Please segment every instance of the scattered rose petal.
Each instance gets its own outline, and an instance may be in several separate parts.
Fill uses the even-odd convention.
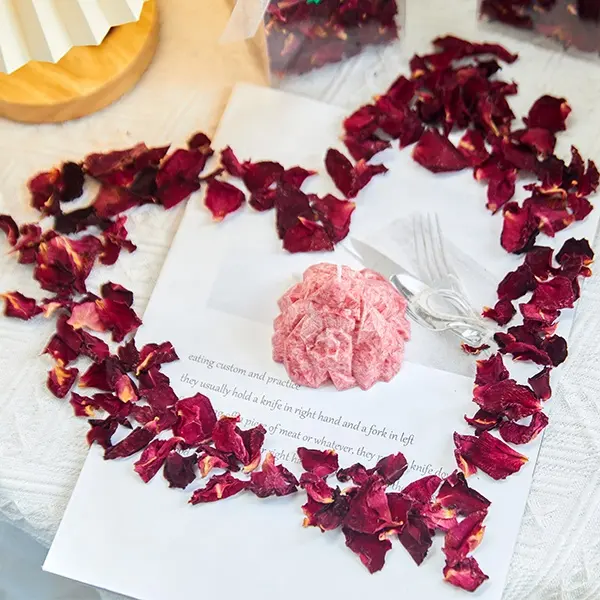
[[[344,526],[343,531],[345,538],[347,547],[359,556],[362,563],[366,566],[370,573],[375,573],[383,568],[385,561],[385,556],[392,546],[390,540],[386,539],[380,540],[378,536],[374,534],[369,535],[363,533],[359,533]]]
[[[238,188],[226,182],[214,179],[208,182],[208,187],[205,198],[205,203],[207,207],[211,212],[215,221],[221,221],[229,214],[239,209],[243,204],[245,200],[244,193]]]
[[[544,129],[552,133],[555,133],[566,129],[565,121],[572,110],[564,98],[558,98],[548,95],[543,95],[535,101],[524,121],[528,128],[539,128]]]
[[[390,455],[380,459],[374,468],[373,471],[381,476],[387,485],[392,485],[406,472],[408,465],[406,458],[400,451],[399,453]]]
[[[212,502],[228,498],[248,488],[249,482],[240,480],[234,477],[228,472],[223,474],[213,476],[209,481],[206,486],[195,491],[189,501],[193,505],[201,503]]]
[[[447,564],[443,571],[445,580],[455,586],[471,592],[477,590],[482,583],[490,578],[482,572],[475,558],[468,557],[462,561],[454,564]]]
[[[551,397],[550,376],[550,368],[546,367],[535,375],[528,379],[528,383],[536,395],[540,400],[545,401]]]
[[[362,464],[356,463],[350,467],[341,469],[337,473],[337,479],[341,482],[351,481],[356,485],[362,485],[368,480],[370,473]]]
[[[6,317],[17,318],[23,320],[29,320],[44,311],[37,305],[36,300],[25,296],[19,292],[11,292],[9,293],[0,294],[0,298],[5,299],[5,308],[4,313]]]
[[[183,456],[179,453],[175,451],[171,451],[165,461],[163,472],[165,478],[168,482],[170,488],[175,488],[184,489],[197,478],[194,469],[196,462],[196,455],[192,454],[188,456]]]
[[[494,414],[506,416],[508,419],[517,420],[531,415],[541,410],[541,405],[538,399],[529,387],[517,384],[515,380],[511,379],[505,379],[498,382],[476,387],[474,391],[474,400],[484,411]]]
[[[460,171],[469,165],[468,161],[458,149],[445,137],[434,130],[428,130],[423,134],[413,150],[412,156],[415,161],[433,173],[438,173],[456,171]]]
[[[486,527],[482,523],[487,515],[487,511],[480,511],[471,513],[446,533],[443,549],[443,551],[449,564],[455,564],[463,560],[474,550],[480,545]]]
[[[19,237],[19,230],[17,224],[11,216],[2,214],[4,215],[0,215],[0,230],[4,232],[7,238],[8,243],[12,246],[15,246]]]
[[[468,464],[480,469],[494,479],[504,479],[520,470],[528,459],[524,456],[513,450],[507,445],[484,430],[479,437],[454,434],[457,457],[461,457]],[[460,469],[468,476],[461,461],[457,461]]]
[[[475,429],[475,435],[479,435],[483,431],[489,431],[494,429],[499,425],[502,420],[502,416],[488,412],[482,409],[479,409],[472,418],[465,415],[465,421]]]
[[[514,271],[507,274],[498,286],[497,291],[499,300],[514,300],[519,298],[529,292],[534,290],[537,284],[532,271],[526,262]]]
[[[74,383],[79,373],[78,369],[74,368],[69,369],[61,366],[62,365],[57,365],[48,372],[47,387],[57,398],[64,398],[70,390]]]
[[[211,439],[217,420],[211,401],[207,397],[202,394],[195,394],[194,396],[179,400],[175,406],[175,411],[178,417],[177,423],[173,428],[173,432],[175,436],[182,438],[185,444],[194,447]]]
[[[108,282],[101,286],[101,296],[104,298],[108,298],[116,302],[119,302],[125,304],[130,307],[133,305],[133,293],[121,285],[116,283]]]
[[[548,424],[548,418],[544,412],[537,412],[532,417],[529,425],[522,425],[512,422],[505,422],[500,425],[499,429],[499,433],[504,441],[514,444],[525,444],[535,439]]]
[[[155,436],[155,432],[150,428],[142,427],[138,427],[131,432],[128,436],[116,444],[107,449],[104,455],[104,460],[111,460],[119,458],[123,458],[131,456],[144,449],[152,440]]]
[[[339,468],[338,457],[337,453],[333,450],[324,450],[324,451],[299,447],[297,452],[304,470],[308,472],[313,473],[319,477],[326,477],[336,472]]]
[[[482,316],[495,321],[498,325],[502,326],[510,322],[516,313],[516,309],[510,300],[499,300],[493,308],[485,307],[482,313]]]
[[[300,486],[305,489],[309,498],[310,499],[321,504],[328,504],[334,502],[334,498],[335,490],[328,485],[325,480],[315,473],[307,472],[302,474],[300,481]]]
[[[111,447],[111,440],[118,427],[118,420],[110,416],[105,419],[91,419],[88,421],[90,428],[86,437],[88,445],[96,443],[106,450]]]
[[[297,489],[298,482],[294,475],[290,472],[282,465],[275,465],[274,456],[268,451],[262,463],[261,471],[253,471],[251,475],[251,480],[248,489],[261,499],[272,495],[283,496],[295,493]]]
[[[386,484],[381,476],[375,475],[370,475],[368,479],[358,490],[350,500],[350,507],[345,520],[345,526],[355,531],[374,535],[392,522],[391,515],[385,492]]]
[[[130,333],[136,330],[143,323],[132,309],[125,304],[109,298],[104,298],[96,300],[96,307],[101,321],[107,330],[111,331],[113,341],[120,342]]]
[[[334,530],[341,526],[348,512],[349,508],[350,497],[336,488],[333,492],[333,501],[326,504],[319,503],[309,497],[308,502],[302,507],[305,517],[303,524],[304,527],[314,526],[319,528],[322,532]]]
[[[504,249],[512,253],[520,253],[529,251],[532,247],[539,232],[537,222],[530,209],[525,207],[521,208],[516,202],[510,202],[504,206],[504,220],[501,238],[501,244]]]
[[[399,535],[399,540],[418,566],[421,565],[427,554],[432,544],[434,531],[430,529],[423,519],[415,514],[409,514],[407,523]]]
[[[134,470],[146,484],[148,483],[160,470],[171,451],[175,448],[179,441],[179,439],[175,437],[167,440],[159,439],[154,439],[143,451],[139,459],[134,464]]]
[[[462,472],[456,471],[445,479],[436,497],[436,502],[446,508],[452,508],[457,510],[459,514],[466,516],[481,511],[486,511],[491,504],[489,500],[484,497],[475,490],[469,487]]]
[[[147,344],[141,349],[139,362],[136,368],[136,376],[138,376],[141,372],[150,370],[152,367],[179,360],[171,342],[165,342],[161,344]]]

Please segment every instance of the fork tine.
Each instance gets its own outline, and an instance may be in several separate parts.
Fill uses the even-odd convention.
[[[444,276],[443,268],[440,263],[438,244],[436,238],[436,232],[432,225],[432,215],[428,213],[424,218],[424,232],[425,242],[428,250],[427,254],[432,282],[436,282],[442,279]]]
[[[425,280],[431,281],[431,275],[428,262],[426,247],[426,239],[423,230],[423,216],[419,214],[415,214],[413,220],[413,235],[415,246],[415,250],[417,262],[417,266],[421,277]]]
[[[439,280],[449,275],[450,269],[446,261],[442,235],[437,215],[429,215],[429,224],[431,240],[433,261],[438,272]]]
[[[452,268],[449,264],[447,258],[447,254],[444,242],[444,238],[442,233],[439,216],[436,213],[434,217],[435,224],[435,228],[439,245],[439,254],[442,264],[444,270],[446,275],[453,274],[454,270]]]

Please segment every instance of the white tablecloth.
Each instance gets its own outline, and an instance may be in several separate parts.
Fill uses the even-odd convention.
[[[559,387],[551,401],[551,424],[545,436],[505,592],[505,600],[585,600],[600,596],[600,394],[600,276],[595,276],[586,284],[570,345],[570,356]],[[78,159],[89,151],[122,147],[138,141],[182,143],[190,133],[205,126],[213,118],[200,93],[203,82],[195,80],[194,41],[203,28],[194,16],[195,0],[162,0],[162,39],[155,61],[136,89],[112,107],[86,119],[62,125],[33,127],[0,120],[0,213],[10,212],[21,222],[37,218],[27,203],[25,183],[30,175],[66,159]],[[0,317],[0,515],[47,546],[51,543],[85,457],[85,420],[74,418],[69,404],[53,398],[45,389],[45,376],[51,362],[39,354],[52,331],[52,323],[25,323]],[[566,156],[570,143],[575,143],[584,155],[600,159],[600,66],[477,29],[473,0],[408,0],[407,29],[401,44],[363,54],[357,59],[287,84],[285,88],[353,109],[387,87],[399,72],[407,72],[407,60],[413,52],[426,52],[433,37],[448,32],[473,40],[492,37],[521,53],[521,60],[506,70],[506,77],[517,79],[521,92],[510,101],[517,115],[523,115],[533,100],[545,92],[567,97],[573,109],[567,133],[561,135],[558,150]],[[115,267],[99,270],[90,281],[94,285],[110,278],[134,290],[137,310],[143,311],[180,218],[181,208],[166,213],[154,207],[143,207],[130,217],[130,234],[139,251],[123,257]],[[0,291],[16,289],[40,297],[28,267],[18,266],[12,257],[0,256]]]

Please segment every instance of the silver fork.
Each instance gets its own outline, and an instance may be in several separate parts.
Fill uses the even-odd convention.
[[[433,313],[443,317],[458,316],[463,317],[492,334],[494,330],[473,308],[466,291],[456,272],[448,261],[439,219],[437,215],[428,214],[424,215],[415,215],[413,226],[416,259],[420,277],[428,284],[434,293],[425,294],[419,300],[422,306]]]

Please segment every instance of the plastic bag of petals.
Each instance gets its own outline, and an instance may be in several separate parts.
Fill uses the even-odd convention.
[[[404,0],[237,0],[229,22],[221,38],[222,43],[226,43],[253,38],[266,53],[273,85],[278,85],[285,77],[302,75],[330,64],[339,63],[363,52],[366,48],[395,42],[399,39],[403,26]]]
[[[503,25],[510,29],[530,35],[534,42],[554,45],[587,53],[599,54],[600,50],[600,2],[596,0],[479,0],[479,15],[482,20],[490,23]]]

